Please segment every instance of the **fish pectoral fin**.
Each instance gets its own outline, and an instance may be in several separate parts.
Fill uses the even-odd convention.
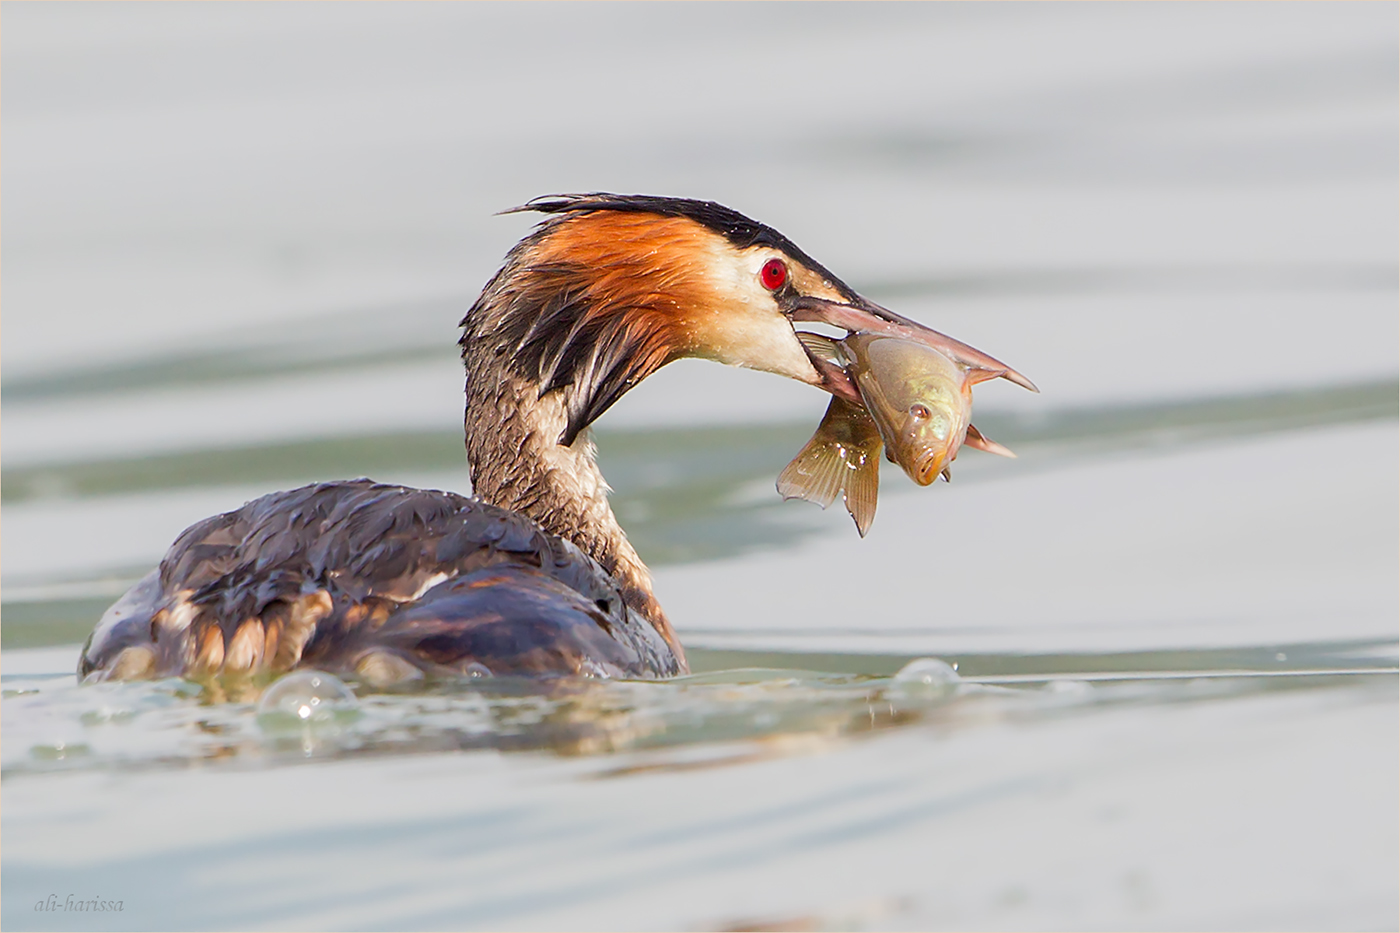
[[[816,432],[794,459],[784,468],[777,480],[777,490],[785,499],[796,498],[814,502],[825,508],[841,496],[863,538],[874,519],[878,495],[879,453],[882,445],[877,430],[866,411],[834,396]]]
[[[967,367],[967,378],[969,386],[999,378],[1005,379],[1032,392],[1039,394],[1039,388],[1027,378],[1015,370],[1008,368],[989,368],[981,366],[963,359],[956,360]]]
[[[969,447],[1000,456],[1014,459],[1018,456],[1008,448],[986,437],[974,426],[969,424],[963,445]]]

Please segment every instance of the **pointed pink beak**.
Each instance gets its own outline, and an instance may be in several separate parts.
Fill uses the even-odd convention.
[[[789,317],[795,322],[807,321],[824,323],[855,333],[881,334],[923,343],[940,352],[968,370],[968,379],[971,384],[1001,377],[1037,394],[1040,390],[1026,377],[1000,361],[968,345],[864,299],[859,299],[859,303],[846,304],[805,296],[795,302]],[[818,370],[828,384],[823,387],[835,394],[846,396],[839,379],[818,362]]]

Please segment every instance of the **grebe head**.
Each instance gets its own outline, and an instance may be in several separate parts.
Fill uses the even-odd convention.
[[[997,376],[1013,372],[990,358],[867,301],[777,231],[712,201],[596,193],[542,197],[512,211],[535,211],[552,215],[514,249],[463,322],[463,353],[486,351],[514,375],[537,384],[540,397],[563,389],[567,418],[558,442],[566,445],[632,387],[661,366],[678,358],[697,357],[782,375],[855,400],[859,396],[839,368],[809,351],[797,337],[798,322],[821,322],[851,331],[906,332],[940,347],[955,345]]]

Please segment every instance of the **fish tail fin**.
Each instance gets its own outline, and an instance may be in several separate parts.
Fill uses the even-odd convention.
[[[882,444],[878,431],[868,413],[863,408],[834,396],[818,429],[799,453],[778,476],[777,491],[786,498],[799,498],[814,502],[826,508],[840,495],[863,538],[873,522],[878,496],[879,455]]]
[[[845,505],[854,522],[861,537],[865,537],[874,520],[878,498],[879,472],[879,455],[871,455],[857,469],[848,469],[843,490]]]
[[[817,503],[824,509],[831,505],[841,492],[845,473],[850,472],[841,454],[841,447],[834,439],[824,438],[820,428],[798,454],[780,473],[777,480],[777,491],[786,499],[797,498]]]

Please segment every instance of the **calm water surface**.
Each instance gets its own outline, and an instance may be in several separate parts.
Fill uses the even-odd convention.
[[[1399,909],[1397,661],[1400,365],[1397,361],[1397,9],[1391,5],[939,6],[888,7],[6,6],[2,696],[3,924],[7,929],[470,929],[1395,928]],[[714,197],[776,225],[871,298],[994,353],[1038,381],[1039,397],[1002,384],[978,387],[975,423],[1021,456],[1010,462],[967,451],[949,483],[921,489],[886,468],[876,525],[862,541],[843,512],[778,499],[772,482],[817,424],[825,401],[802,385],[696,362],[669,366],[603,417],[595,433],[615,504],[691,654],[694,675],[665,683],[471,681],[387,695],[364,688],[311,724],[260,711],[257,690],[217,694],[184,680],[78,687],[72,670],[96,617],[191,522],[277,488],[354,475],[465,491],[454,323],[528,220],[491,213],[550,190],[641,190]],[[51,902],[121,901],[120,912],[40,909]],[[578,59],[600,43],[632,54]]]

